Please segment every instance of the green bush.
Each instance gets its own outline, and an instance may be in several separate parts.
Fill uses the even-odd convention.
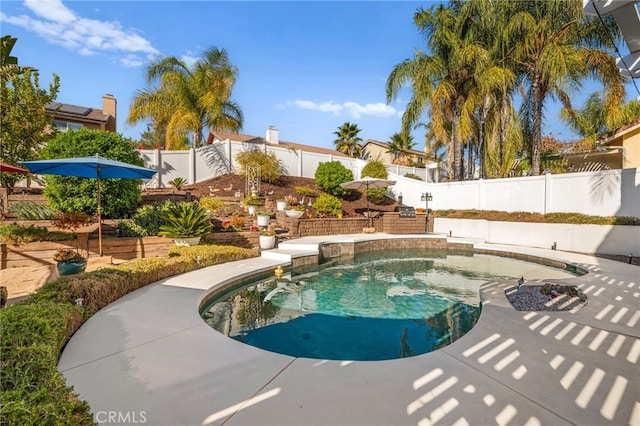
[[[549,213],[545,215],[539,213],[525,212],[510,212],[486,210],[462,210],[449,209],[445,210],[439,210],[435,213],[440,217],[471,219],[482,219],[492,221],[503,221],[533,223],[558,223],[581,224],[608,225],[623,225],[640,226],[640,218],[628,217],[611,217],[591,216],[578,213]]]
[[[332,195],[324,193],[319,196],[312,206],[314,210],[319,217],[323,217],[327,215],[336,216],[342,214],[343,210],[342,202],[336,197]]]
[[[259,149],[249,149],[236,154],[236,160],[240,166],[240,175],[247,176],[247,168],[249,164],[256,163],[260,166],[261,180],[265,182],[272,183],[276,182],[284,173],[284,167],[281,162],[273,152],[268,152],[266,153]]]
[[[224,201],[219,197],[203,196],[198,199],[198,205],[206,210],[210,211],[214,215],[216,215],[218,210],[225,205]]]
[[[181,177],[177,177],[167,182],[176,189],[179,190],[181,190],[183,186],[187,184],[188,183],[186,179]]]
[[[381,161],[377,160],[370,160],[363,168],[361,173],[362,177],[370,177],[380,179],[388,179],[388,172],[385,165]],[[363,190],[368,196],[370,201],[375,204],[380,204],[384,200],[387,189],[385,188],[380,188],[376,189]]]
[[[46,205],[32,201],[19,201],[8,204],[8,211],[14,216],[21,220],[52,220],[55,216],[55,212]]]
[[[3,242],[11,244],[19,244],[40,241],[64,241],[76,239],[76,234],[67,232],[49,231],[45,228],[32,225],[26,226],[20,225],[13,223],[15,224],[0,224],[0,242]]]
[[[158,235],[163,237],[178,238],[200,237],[208,235],[212,229],[207,211],[194,203],[183,202],[170,207],[162,216],[164,223],[160,227]]]
[[[162,216],[168,212],[171,206],[177,204],[170,200],[161,203],[155,203],[151,205],[147,205],[141,206],[131,218],[122,220],[117,226],[118,235],[122,237],[134,237],[157,236],[160,230],[160,226],[165,223]]]
[[[149,284],[171,276],[208,266],[258,256],[257,251],[238,247],[211,245],[201,245],[194,247],[173,247],[168,258],[149,258],[139,259],[120,265],[81,274],[62,277],[46,284],[36,293],[23,301],[10,305],[0,311],[0,363],[2,367],[0,378],[0,424],[17,425],[37,424],[66,425],[93,425],[94,421],[88,404],[78,399],[57,369],[57,364],[62,348],[77,329],[94,313],[128,293]],[[83,306],[76,306],[76,298],[83,298]]]
[[[337,161],[328,162],[320,163],[316,169],[315,176],[316,185],[324,191],[336,196],[342,196],[351,193],[349,189],[342,188],[340,185],[349,181],[353,180],[353,172]]]
[[[107,132],[83,128],[78,130],[60,133],[45,146],[39,153],[40,159],[50,159],[101,155],[107,158],[124,162],[138,166],[143,166],[143,162],[132,141],[112,132]],[[57,211],[64,212],[83,212],[92,216],[97,213],[97,179],[63,176],[45,175],[46,185],[43,192],[52,208]],[[125,218],[134,213],[141,199],[140,189],[141,179],[100,179],[102,214],[103,218]]]
[[[423,178],[415,174],[410,173],[406,173],[404,176],[404,177],[416,180],[418,180],[422,181],[423,179]]]

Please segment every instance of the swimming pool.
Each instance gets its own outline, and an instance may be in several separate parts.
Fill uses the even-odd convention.
[[[303,273],[292,272],[279,279],[273,277],[252,281],[230,292],[214,295],[200,311],[205,322],[218,331],[241,342],[267,350],[297,357],[342,360],[383,360],[413,356],[442,348],[460,338],[474,326],[481,312],[478,288],[485,282],[517,279],[523,275],[528,280],[574,277],[570,271],[511,258],[483,254],[442,252],[426,250],[388,250],[357,255],[353,260],[335,260],[320,266],[315,271]]]

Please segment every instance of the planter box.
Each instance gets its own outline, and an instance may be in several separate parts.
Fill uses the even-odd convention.
[[[640,226],[604,225],[588,225],[533,223],[492,221],[483,220],[434,218],[434,232],[457,237],[480,239],[486,242],[496,244],[522,245],[531,247],[550,248],[554,245],[557,250],[591,254],[596,253],[616,255],[640,254]]]

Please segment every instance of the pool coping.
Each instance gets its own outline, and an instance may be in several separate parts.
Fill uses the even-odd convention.
[[[503,295],[510,282],[486,283],[480,288],[483,310],[477,325],[461,339],[438,351],[410,358],[385,361],[329,361],[288,357],[244,345],[214,331],[203,322],[197,311],[213,282],[220,283],[290,263],[292,258],[308,255],[326,242],[356,242],[380,239],[430,238],[422,235],[361,234],[303,238],[282,243],[279,249],[255,258],[214,266],[163,280],[129,294],[98,312],[79,329],[63,351],[58,368],[79,395],[89,403],[97,423],[129,423],[202,425],[217,424],[240,425],[312,425],[500,424],[640,424],[638,355],[640,351],[638,298],[640,294],[639,267],[581,254],[526,247],[496,245],[450,237],[446,241],[471,245],[475,250],[534,256],[574,264],[591,271],[586,275],[565,280],[576,284],[589,296],[589,304],[576,312],[516,312]]]

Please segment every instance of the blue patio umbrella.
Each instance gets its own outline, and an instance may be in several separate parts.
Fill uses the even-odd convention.
[[[102,257],[101,197],[100,199],[100,179],[114,178],[147,179],[151,178],[156,172],[156,170],[146,168],[115,160],[108,159],[97,155],[90,157],[66,158],[35,161],[25,161],[20,163],[24,165],[34,174],[46,174],[90,178],[97,179],[97,196],[98,206],[97,210],[98,218],[99,242],[99,252]]]

